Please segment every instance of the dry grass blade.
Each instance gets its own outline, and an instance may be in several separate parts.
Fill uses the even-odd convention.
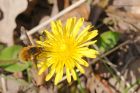
[[[3,77],[1,77],[2,89],[3,93],[7,93],[6,84],[5,78]]]
[[[131,40],[128,40],[124,42],[111,50],[103,54],[99,57],[95,58],[90,64],[94,64],[99,60],[104,57],[112,53],[121,47],[129,43],[131,43]]]
[[[106,56],[102,58],[105,58],[103,59],[99,59],[102,61],[106,64],[110,65],[110,67],[114,70],[117,75],[123,82],[127,87],[130,87],[130,85],[125,79],[123,76],[124,75],[120,75],[122,74],[115,68],[114,64],[112,64]],[[97,50],[102,54],[98,47],[96,46],[92,46]],[[133,89],[132,91],[134,91]]]

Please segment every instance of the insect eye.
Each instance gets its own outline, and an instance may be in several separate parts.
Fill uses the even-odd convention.
[[[33,53],[32,54],[37,52],[37,49],[34,47],[29,49],[29,53]]]

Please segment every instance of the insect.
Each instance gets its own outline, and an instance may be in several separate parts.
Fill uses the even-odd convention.
[[[32,58],[35,58],[42,52],[43,48],[41,47],[32,46],[28,46],[23,48],[22,48],[19,54],[19,59],[22,61],[30,61],[34,59]]]
[[[26,47],[22,48],[19,54],[19,57],[20,61],[33,61],[33,59],[36,59],[39,55],[40,54],[43,52],[47,52],[49,51],[45,51],[43,47],[38,46],[34,46],[36,45],[32,42],[32,40],[27,33],[24,27],[21,27],[21,30],[25,35],[27,39],[29,45]],[[47,37],[47,33],[46,35],[45,31],[43,31],[41,36],[40,37],[42,40],[43,42]]]
[[[29,37],[25,29],[25,28],[22,27],[21,29],[22,33],[23,31],[28,41],[29,45],[26,47],[22,48],[20,52],[19,53],[19,57],[20,61],[33,61],[33,59],[37,57],[43,50],[43,48],[38,46],[36,46],[31,42],[31,38]],[[46,36],[41,36],[44,37]],[[43,32],[43,34],[44,34],[44,33]]]

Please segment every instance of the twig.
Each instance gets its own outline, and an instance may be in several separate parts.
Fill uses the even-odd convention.
[[[105,61],[101,59],[98,60],[102,60],[104,63],[108,63],[106,64],[110,65],[110,67],[114,70],[116,74],[124,83],[127,87],[128,87],[132,86],[128,83],[130,82],[127,82],[123,76],[121,74],[114,66],[113,64],[108,64],[109,63],[111,63],[107,57],[105,57],[107,56],[101,57],[105,59]],[[115,48],[119,48],[123,46],[120,45],[125,45],[131,42],[130,40],[127,41],[121,44],[117,47]],[[134,92],[134,89],[129,90],[132,92]],[[101,58],[100,56],[99,58]],[[107,62],[105,62],[106,60]],[[97,46],[97,48],[98,48],[98,47]],[[99,49],[98,50],[99,52]]]
[[[106,59],[105,60],[99,59],[105,63],[108,63],[106,64],[110,65],[110,67],[114,70],[116,74],[123,82],[127,87],[130,87],[129,81],[128,83],[123,76],[121,74],[115,67],[114,64],[112,64],[106,56],[102,58]],[[97,50],[102,54],[102,53],[96,45],[92,46]]]
[[[27,43],[30,45],[34,45],[34,43],[32,37],[27,34],[27,31],[22,25],[21,30],[21,31],[23,34],[23,36],[24,34],[27,40]]]
[[[127,87],[128,87],[132,86],[128,83],[130,82],[127,82],[123,76],[121,74],[116,68],[110,66],[115,72],[116,74]],[[131,89],[131,92],[135,91],[133,90],[135,89]],[[105,63],[103,59],[102,61]],[[106,61],[106,60],[105,59],[105,61]]]
[[[104,57],[103,58],[108,61],[104,62],[114,68],[115,67],[117,66],[113,64],[114,63],[109,62],[108,58],[106,56]],[[100,50],[97,45],[93,45],[94,48],[98,51],[99,51],[99,54],[103,54]]]
[[[92,65],[90,64],[95,64],[96,62],[102,58],[103,58],[108,55],[112,53],[121,47],[131,42],[131,40],[128,40],[124,42],[111,50],[103,54],[99,57],[94,59],[93,61],[88,64]]]
[[[79,6],[87,0],[79,0],[79,1],[75,3],[69,7],[65,9],[60,12],[55,16],[54,16],[48,20],[41,24],[37,26],[30,30],[27,34],[30,35],[34,34],[36,32],[43,27],[48,25],[51,21],[55,20],[67,13],[73,9]],[[23,35],[20,37],[22,40],[26,38],[25,35]]]
[[[3,76],[1,77],[2,89],[3,93],[7,93],[6,86],[6,82],[4,77]]]

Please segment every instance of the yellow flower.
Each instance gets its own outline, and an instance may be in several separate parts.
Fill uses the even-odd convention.
[[[51,29],[52,31],[50,32],[46,30],[44,32],[46,33],[46,37],[45,40],[41,41],[37,41],[38,46],[40,46],[44,48],[43,52],[40,54],[43,59],[42,61],[38,63],[39,71],[39,75],[42,74],[47,68],[49,71],[49,72],[46,77],[46,81],[50,80],[54,74],[56,74],[55,79],[55,84],[56,86],[61,79],[62,79],[63,75],[63,73],[66,73],[67,80],[70,84],[71,80],[71,74],[74,80],[77,80],[77,78],[75,70],[76,68],[82,73],[84,73],[84,70],[82,66],[80,65],[86,66],[87,68],[88,64],[83,58],[83,57],[96,58],[96,55],[99,53],[96,50],[88,48],[88,46],[93,44],[97,41],[96,40],[92,41],[89,41],[96,36],[97,36],[98,32],[97,30],[89,31],[92,27],[93,26],[89,25],[83,28],[84,18],[76,19],[75,17],[73,18],[69,18],[66,23],[65,26],[63,26],[60,20],[55,22],[51,22]],[[47,52],[44,51],[49,51]]]

